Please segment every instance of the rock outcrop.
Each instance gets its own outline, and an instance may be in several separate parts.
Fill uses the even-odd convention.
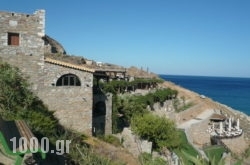
[[[45,43],[45,53],[55,53],[62,54],[66,54],[66,52],[64,48],[59,42],[47,35],[46,34],[43,38],[43,39]]]

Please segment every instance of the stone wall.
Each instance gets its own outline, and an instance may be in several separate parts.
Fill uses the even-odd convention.
[[[47,63],[46,61],[45,65],[43,78],[44,82],[44,86],[43,90],[40,90],[38,95],[44,102],[44,103],[48,105],[49,109],[55,111],[55,115],[59,120],[61,124],[67,127],[80,132],[84,132],[88,134],[92,134],[92,103],[93,97],[92,90],[93,74],[88,72],[73,69],[53,64]],[[56,86],[56,82],[61,76],[69,73],[75,75],[79,78],[81,82],[81,86]]]
[[[33,15],[5,12],[0,12],[0,57],[5,61],[21,69],[21,70],[25,75],[30,77],[30,82],[34,83],[33,90],[37,90],[41,84],[40,85],[41,80],[40,78],[42,74],[43,69],[44,51],[44,42],[42,38],[45,32],[45,10],[37,10]],[[19,35],[18,40],[19,38],[19,45],[8,45],[8,33],[14,33]]]
[[[94,135],[97,135],[98,133],[107,134],[112,134],[112,95],[111,93],[105,94],[103,93],[93,94],[93,105],[99,104],[98,103],[102,101],[105,107],[105,115],[101,116],[93,116],[93,131]],[[97,109],[93,109],[94,112]],[[94,106],[94,107],[95,108],[97,106]]]
[[[105,134],[112,134],[112,94],[108,93],[110,94],[105,95],[107,96],[106,105],[106,119],[105,124],[106,122],[105,127]]]

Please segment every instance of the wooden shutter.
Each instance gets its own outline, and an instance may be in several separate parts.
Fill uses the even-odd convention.
[[[8,45],[14,45],[18,46],[19,44],[19,34],[17,33],[8,33]]]

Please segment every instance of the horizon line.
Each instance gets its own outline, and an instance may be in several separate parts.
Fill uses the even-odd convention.
[[[187,76],[188,78],[188,76],[192,77],[190,76],[195,77],[210,77],[225,78],[243,78],[250,79],[250,77],[235,76],[220,76],[216,75],[218,76],[214,75],[199,75],[185,74],[174,74],[160,73],[161,74],[156,74],[159,75],[174,76]]]

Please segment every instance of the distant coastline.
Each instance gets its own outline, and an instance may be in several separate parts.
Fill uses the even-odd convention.
[[[167,81],[170,81],[182,87],[186,88],[199,94],[204,95],[212,99],[220,104],[229,108],[236,111],[241,112],[249,116],[250,114],[250,78],[225,77],[197,76],[191,76],[183,75],[185,76],[175,75],[165,75],[161,74],[160,77]]]

